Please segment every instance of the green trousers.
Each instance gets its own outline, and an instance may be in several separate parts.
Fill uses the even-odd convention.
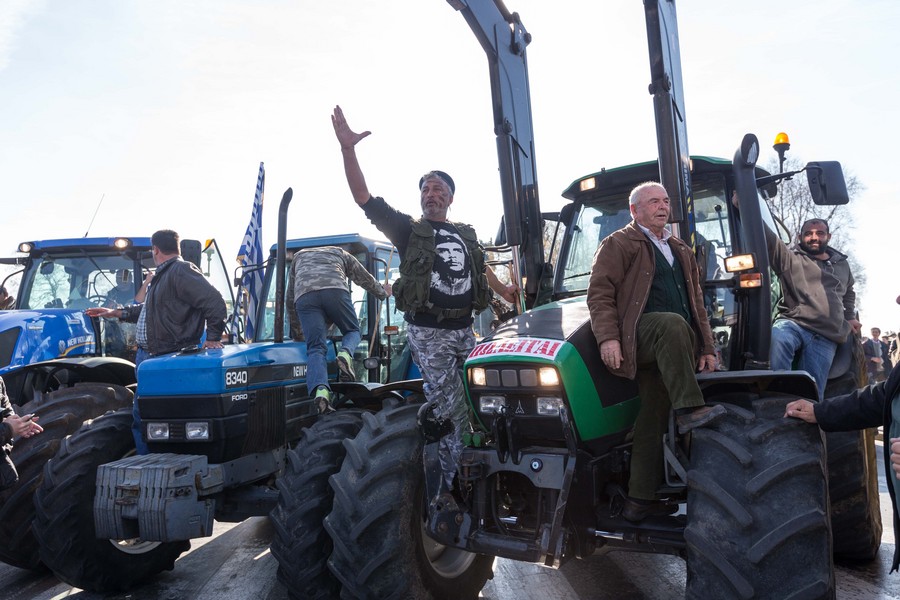
[[[670,408],[678,409],[701,406],[705,403],[696,379],[695,335],[687,322],[680,314],[659,312],[642,314],[637,327],[637,368],[636,377],[641,406],[635,422],[629,486],[629,495],[634,498],[652,500],[656,498],[656,491],[664,480],[663,437],[666,430]]]

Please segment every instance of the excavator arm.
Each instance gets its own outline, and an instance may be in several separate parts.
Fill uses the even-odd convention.
[[[653,98],[659,160],[660,181],[669,193],[671,206],[671,221],[683,224],[678,235],[695,246],[691,182],[691,169],[687,138],[685,107],[682,82],[679,42],[674,0],[644,0],[651,74],[650,92]]]
[[[461,13],[481,44],[488,58],[493,104],[494,131],[496,138],[504,213],[505,243],[512,248],[513,261],[512,270],[514,278],[524,293],[525,307],[533,306],[541,289],[551,286],[552,271],[544,259],[543,226],[539,203],[526,49],[532,38],[522,24],[517,13],[510,13],[501,0],[448,0],[448,4]]]

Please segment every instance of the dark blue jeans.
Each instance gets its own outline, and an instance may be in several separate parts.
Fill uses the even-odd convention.
[[[306,293],[295,301],[295,307],[302,327],[308,355],[307,378],[307,388],[312,395],[317,387],[322,385],[329,387],[327,377],[327,321],[333,322],[343,335],[342,348],[352,356],[361,339],[358,320],[353,308],[350,294],[347,290],[336,288],[327,288]]]

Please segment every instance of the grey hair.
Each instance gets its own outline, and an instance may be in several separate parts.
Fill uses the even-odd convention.
[[[629,198],[629,206],[633,206],[637,203],[638,195],[646,189],[650,187],[661,187],[665,189],[659,182],[650,181],[646,181],[634,187],[630,193]]]
[[[435,169],[424,174],[420,179],[420,192],[426,180],[433,179],[437,179],[443,183],[446,186],[450,196],[454,196],[455,188],[455,184],[450,176],[443,172]]]

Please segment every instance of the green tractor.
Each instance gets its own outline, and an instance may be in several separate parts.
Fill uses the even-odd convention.
[[[674,2],[662,0],[645,1],[660,160],[605,170],[577,179],[562,195],[570,201],[559,213],[558,258],[552,266],[543,254],[543,219],[539,209],[525,50],[530,38],[518,17],[497,0],[451,2],[474,30],[489,59],[501,179],[503,184],[506,243],[521,259],[526,310],[505,322],[476,346],[463,368],[472,417],[452,499],[438,494],[436,452],[427,403],[393,399],[379,413],[363,415],[360,433],[342,444],[339,460],[323,461],[322,434],[297,447],[292,458],[306,465],[328,463],[333,504],[324,524],[329,546],[317,551],[315,563],[288,585],[293,597],[371,597],[474,598],[492,574],[493,556],[557,567],[569,559],[616,550],[673,554],[687,560],[686,596],[693,598],[834,598],[834,557],[870,561],[880,547],[881,525],[871,433],[857,432],[826,438],[817,427],[783,416],[786,402],[797,397],[818,398],[814,380],[804,371],[772,371],[769,366],[772,307],[780,289],[769,269],[764,227],[779,231],[766,204],[781,180],[801,173],[770,174],[757,166],[758,138],[748,133],[730,161],[687,154]],[[680,506],[677,514],[631,523],[620,514],[629,476],[633,424],[641,402],[634,382],[609,374],[601,360],[584,299],[594,254],[601,240],[630,221],[627,194],[636,184],[659,177],[672,197],[674,234],[693,243],[704,275],[705,304],[720,355],[721,371],[696,376],[707,403],[725,406],[726,417],[687,436],[676,435],[672,418],[664,443],[665,484],[658,492]],[[804,168],[814,199],[822,205],[848,202],[840,164],[821,161]],[[852,340],[838,353],[826,396],[857,386],[858,352]],[[730,205],[734,191],[743,199],[740,212]]]

